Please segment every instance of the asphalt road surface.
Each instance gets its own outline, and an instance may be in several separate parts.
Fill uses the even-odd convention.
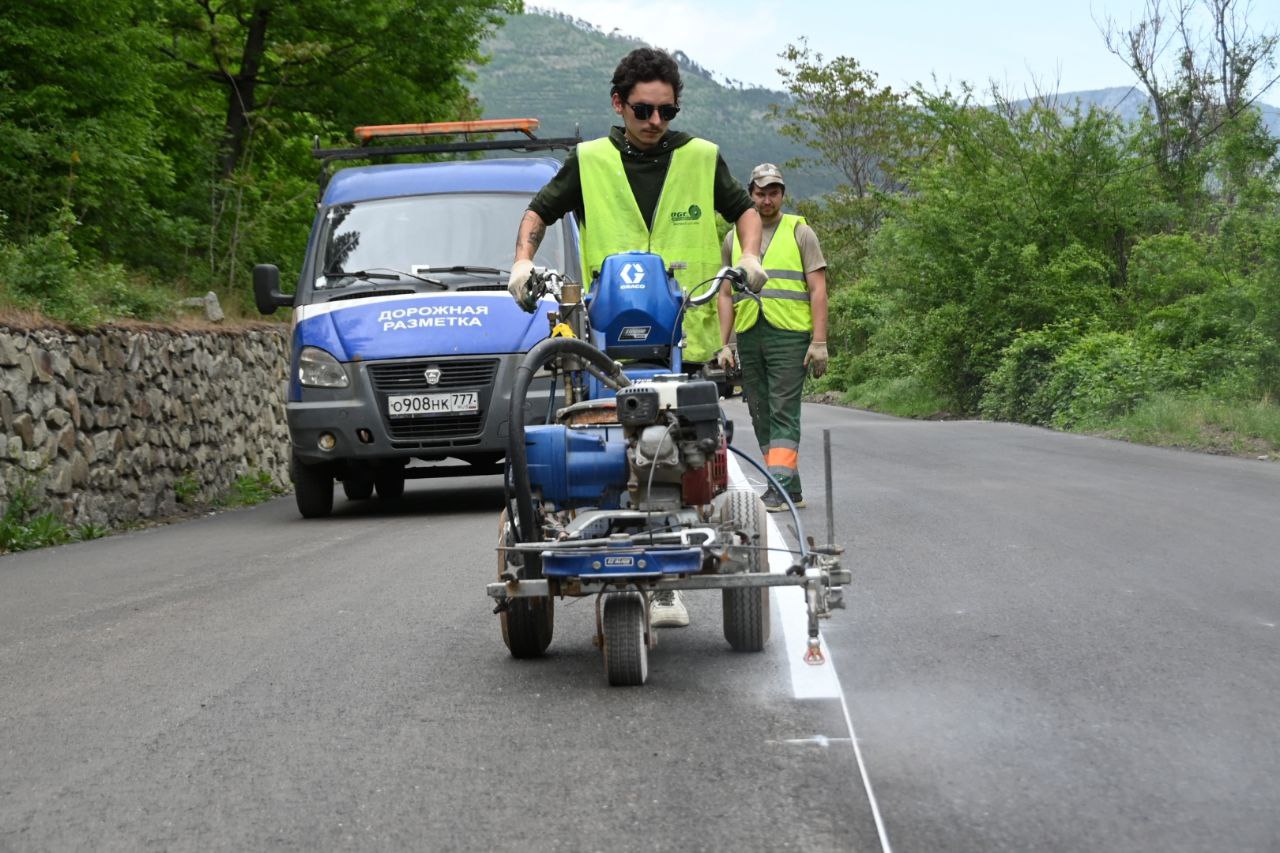
[[[733,654],[721,638],[718,592],[687,593],[694,624],[662,631],[645,688],[608,688],[592,637],[594,616],[589,599],[556,607],[556,640],[543,661],[509,658],[482,588],[496,574],[497,479],[413,481],[399,505],[338,500],[332,519],[301,521],[288,497],[257,507],[60,548],[0,557],[0,850],[120,849],[711,850],[1280,850],[1280,464],[1146,448],[1010,425],[969,422],[910,422],[825,406],[805,407],[806,533],[825,539],[820,430],[832,430],[836,534],[855,573],[847,604],[824,627],[831,664],[813,669],[800,663],[803,605],[774,596],[774,639],[764,654]],[[728,405],[746,440],[745,408]]]

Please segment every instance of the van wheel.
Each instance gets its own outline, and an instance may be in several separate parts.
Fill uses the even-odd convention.
[[[373,480],[368,477],[349,477],[342,481],[342,493],[347,496],[348,501],[367,501],[373,494]]]
[[[402,468],[393,468],[374,471],[373,482],[379,498],[389,501],[398,499],[402,496],[405,488],[405,476]]]
[[[291,457],[290,473],[294,486],[296,506],[303,518],[316,518],[328,516],[332,511],[334,492],[334,481],[326,466],[310,466],[303,463],[296,455]]]

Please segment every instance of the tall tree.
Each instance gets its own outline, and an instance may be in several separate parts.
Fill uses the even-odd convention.
[[[48,230],[64,206],[82,223],[75,237],[84,249],[91,247],[113,254],[126,252],[144,242],[166,217],[155,204],[170,183],[169,162],[160,147],[159,114],[155,103],[160,90],[149,59],[154,56],[160,35],[133,0],[28,0],[6,4],[0,19],[0,164],[0,210],[8,216],[8,237],[19,241]]]
[[[778,70],[792,99],[771,109],[774,117],[782,120],[781,133],[814,149],[813,160],[833,166],[845,180],[827,199],[823,208],[831,230],[846,230],[848,252],[855,261],[863,255],[867,241],[884,215],[883,194],[897,192],[904,186],[898,173],[917,148],[906,95],[879,84],[876,73],[862,67],[855,58],[842,56],[826,62],[822,54],[812,52],[803,40],[797,45],[790,45],[779,55],[788,64]]]
[[[804,44],[787,46],[780,56],[791,65],[778,70],[793,101],[774,110],[786,123],[781,132],[814,148],[819,159],[839,169],[856,198],[866,198],[878,190],[893,191],[902,188],[894,172],[913,148],[909,112],[905,103],[905,94],[879,85],[877,75],[851,57],[840,56],[826,63],[821,53],[814,53]]]
[[[1150,99],[1154,132],[1154,162],[1169,192],[1186,207],[1200,192],[1209,164],[1201,157],[1214,133],[1240,116],[1276,79],[1259,80],[1259,74],[1274,69],[1278,34],[1273,32],[1254,33],[1248,23],[1248,3],[1230,0],[1147,0],[1144,16],[1126,29],[1110,18],[1103,24],[1107,47],[1130,67]]]
[[[219,161],[222,178],[229,177],[244,159],[255,124],[273,123],[285,132],[319,127],[332,132],[367,123],[417,121],[456,116],[469,109],[469,99],[461,80],[468,64],[479,59],[478,44],[502,19],[502,14],[519,11],[520,0],[371,0],[358,4],[337,0],[296,3],[291,0],[165,0],[165,27],[172,38],[162,52],[186,71],[190,83],[217,88],[226,107]]]

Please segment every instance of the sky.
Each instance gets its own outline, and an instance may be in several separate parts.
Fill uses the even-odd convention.
[[[941,83],[969,82],[986,91],[994,80],[1006,94],[1022,97],[1037,90],[1066,92],[1132,85],[1135,77],[1121,60],[1107,51],[1102,30],[1109,18],[1125,29],[1140,20],[1149,0],[980,0],[968,3],[947,0],[661,0],[525,0],[528,8],[552,9],[589,21],[607,32],[614,29],[668,50],[682,50],[694,61],[717,76],[774,89],[784,88],[776,72],[781,50],[805,37],[811,50],[828,58],[850,56],[879,76],[879,83],[901,89],[917,82],[930,84],[934,74]],[[1245,20],[1252,32],[1280,32],[1280,0],[1239,0],[1238,8],[1249,8]],[[1264,102],[1280,103],[1279,82],[1262,97]]]

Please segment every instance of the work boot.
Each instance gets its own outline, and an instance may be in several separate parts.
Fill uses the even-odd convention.
[[[768,512],[779,512],[787,509],[787,505],[785,500],[777,490],[770,486],[768,490],[762,495],[762,500]]]
[[[653,594],[650,606],[650,626],[655,627],[683,627],[689,624],[689,615],[678,590],[666,589],[659,590]]]
[[[766,507],[769,512],[780,512],[788,510],[787,502],[778,491],[770,487],[768,491],[761,497]],[[807,505],[801,493],[789,494],[791,501],[797,509],[805,507]]]

